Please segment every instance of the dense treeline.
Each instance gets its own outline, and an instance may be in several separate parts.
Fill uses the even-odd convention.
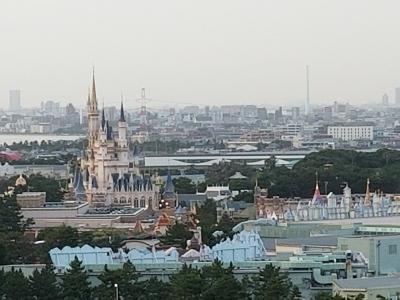
[[[79,149],[83,149],[87,144],[86,139],[81,139],[69,141],[65,140],[53,141],[48,141],[42,140],[41,142],[35,141],[28,142],[28,141],[21,142],[9,144],[5,143],[2,147],[15,151],[40,151],[47,152],[60,151],[64,151],[67,149],[73,149],[71,148]]]
[[[221,262],[216,261],[199,269],[184,265],[180,271],[170,277],[168,283],[153,277],[145,281],[129,261],[118,269],[110,269],[106,264],[102,273],[96,277],[100,282],[98,286],[93,286],[85,269],[76,257],[65,273],[57,278],[52,267],[48,265],[40,271],[36,270],[28,278],[19,270],[12,269],[8,272],[0,271],[0,298],[24,300],[33,299],[44,300],[57,299],[86,300],[91,299],[108,300],[117,299],[117,288],[118,290],[118,299],[135,299],[139,300],[162,299],[175,299],[179,300],[196,299],[210,300],[215,299],[239,300],[246,299],[265,299],[290,300],[301,299],[301,294],[285,273],[278,268],[268,264],[255,277],[246,277],[241,281],[235,278],[232,266],[223,266]]]
[[[229,184],[232,189],[253,189],[257,178],[259,186],[268,188],[270,196],[293,197],[311,197],[315,188],[316,174],[318,172],[318,180],[321,192],[332,192],[339,195],[346,183],[352,188],[353,193],[365,193],[367,177],[371,180],[370,190],[380,190],[390,193],[400,193],[400,151],[382,149],[375,152],[359,152],[351,150],[325,150],[309,154],[291,169],[282,166],[276,166],[276,161],[274,157],[266,161],[265,166],[257,170],[244,164],[236,163],[222,163],[214,165],[206,171],[206,180],[208,185],[223,184]],[[228,178],[238,171],[249,178],[243,180],[233,181]]]
[[[29,176],[23,176],[26,180],[28,186],[20,186],[15,189],[16,194],[28,191],[33,192],[46,192],[46,202],[57,202],[61,201],[64,195],[64,192],[67,185],[67,180],[58,180],[38,174],[33,174]],[[6,193],[9,187],[14,187],[14,186],[19,175],[18,176],[14,176],[8,179],[0,179],[0,194]]]

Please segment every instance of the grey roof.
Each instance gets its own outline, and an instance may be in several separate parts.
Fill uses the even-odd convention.
[[[78,177],[77,181],[78,179],[77,185],[75,189],[75,193],[78,195],[79,194],[83,194],[85,193],[85,189],[83,183],[83,174],[80,173],[82,172],[78,172]]]
[[[174,197],[175,195],[175,190],[170,171],[168,171],[168,173],[167,178],[163,195],[165,197]]]
[[[206,200],[206,195],[204,194],[177,194],[178,203],[188,207],[188,205],[189,207],[191,202],[204,203]]]
[[[314,236],[316,237],[296,238],[277,239],[276,242],[277,245],[291,245],[296,246],[294,245],[305,246],[337,246],[337,242],[338,240],[336,236]]]
[[[121,103],[120,113],[120,117],[119,121],[121,122],[125,122],[126,121],[125,118],[123,103],[122,101]]]
[[[350,289],[367,289],[396,287],[400,288],[400,277],[365,277],[363,278],[341,279],[334,279],[334,283],[341,288]]]
[[[227,203],[227,207],[235,209],[236,211],[239,210],[243,210],[250,206],[254,206],[253,205],[252,203],[248,203],[244,201],[228,201]]]
[[[262,241],[264,246],[267,251],[275,251],[276,247],[275,242],[275,238],[261,238]]]

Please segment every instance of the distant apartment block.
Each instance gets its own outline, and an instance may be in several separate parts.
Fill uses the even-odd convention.
[[[331,135],[335,139],[346,141],[363,140],[368,140],[372,141],[374,137],[373,130],[374,126],[370,124],[354,124],[340,124],[328,126],[327,131],[328,135]]]
[[[22,110],[21,109],[21,95],[20,90],[10,90],[9,93],[9,110],[14,112]]]

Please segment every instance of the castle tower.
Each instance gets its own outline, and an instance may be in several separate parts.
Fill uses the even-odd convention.
[[[97,100],[96,89],[94,72],[93,70],[92,87],[91,92],[88,96],[87,107],[88,131],[89,139],[89,148],[93,147],[94,143],[98,136],[99,124],[99,116]]]
[[[126,123],[124,108],[122,100],[121,102],[120,113],[120,117],[118,123],[118,147],[119,157],[121,161],[127,161],[128,159],[128,150],[127,129],[127,121]]]

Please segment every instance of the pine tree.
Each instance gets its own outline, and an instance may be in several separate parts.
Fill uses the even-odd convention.
[[[6,276],[5,278],[5,273],[3,269],[0,269],[0,299],[3,299],[4,293],[4,288],[5,280]]]
[[[100,285],[96,287],[95,292],[96,297],[100,300],[115,299],[116,295],[116,291],[115,284],[117,284],[119,289],[121,289],[120,284],[122,280],[123,276],[123,274],[122,269],[113,270],[109,270],[108,266],[106,264],[104,270],[104,271],[100,274],[98,278],[101,282],[101,284]]]
[[[194,300],[201,299],[201,296],[204,283],[201,273],[198,269],[194,269],[190,266],[184,265],[181,270],[177,273],[171,276],[170,281],[171,290],[169,299],[180,300]]]
[[[291,289],[288,297],[288,300],[297,300],[302,299],[301,293],[298,287],[294,285]]]
[[[202,275],[205,281],[202,294],[202,299],[231,299],[233,300],[238,299],[242,299],[246,298],[246,293],[241,284],[233,275],[233,267],[231,263],[228,268],[224,268],[220,261],[216,260],[211,266],[206,266],[202,268]]]
[[[159,280],[155,277],[151,277],[149,280],[143,281],[139,283],[140,287],[140,294],[138,298],[138,300],[143,300],[164,299],[168,299],[170,293],[169,288],[169,284],[165,282]]]
[[[33,296],[38,300],[47,300],[58,299],[60,296],[60,288],[58,284],[56,279],[56,275],[54,272],[54,268],[50,265],[46,265],[40,272],[36,269],[33,273],[29,278],[29,284],[32,296]]]
[[[176,223],[175,225],[169,226],[166,232],[165,236],[161,237],[161,240],[163,244],[177,246],[182,248],[186,248],[187,242],[192,236],[192,234],[184,224],[180,223]]]
[[[11,271],[5,273],[4,283],[2,288],[3,292],[3,298],[11,300],[24,300],[31,299],[30,291],[29,289],[28,280],[23,274],[21,270],[16,270],[12,267]]]
[[[90,283],[88,280],[88,276],[83,266],[81,260],[80,262],[76,256],[75,258],[70,264],[69,268],[63,276],[62,281],[62,295],[64,300],[83,300],[90,299],[91,294],[91,290]]]
[[[283,300],[288,298],[292,288],[292,284],[286,273],[281,273],[279,267],[275,267],[270,264],[267,264],[264,269],[260,271],[259,275],[255,279],[254,285],[255,283],[254,291],[255,299],[270,299]]]
[[[118,282],[120,296],[125,300],[136,300],[140,294],[140,291],[139,286],[137,283],[139,276],[133,264],[129,261],[125,263],[124,262],[121,272],[121,279],[119,283]]]
[[[230,217],[227,212],[224,212],[218,224],[218,229],[222,231],[227,234],[231,232],[234,225],[234,223],[232,219]]]
[[[6,234],[13,233],[19,233],[23,232],[25,223],[22,221],[23,217],[21,213],[20,208],[17,203],[15,194],[14,195],[6,196],[0,200],[0,233]]]

